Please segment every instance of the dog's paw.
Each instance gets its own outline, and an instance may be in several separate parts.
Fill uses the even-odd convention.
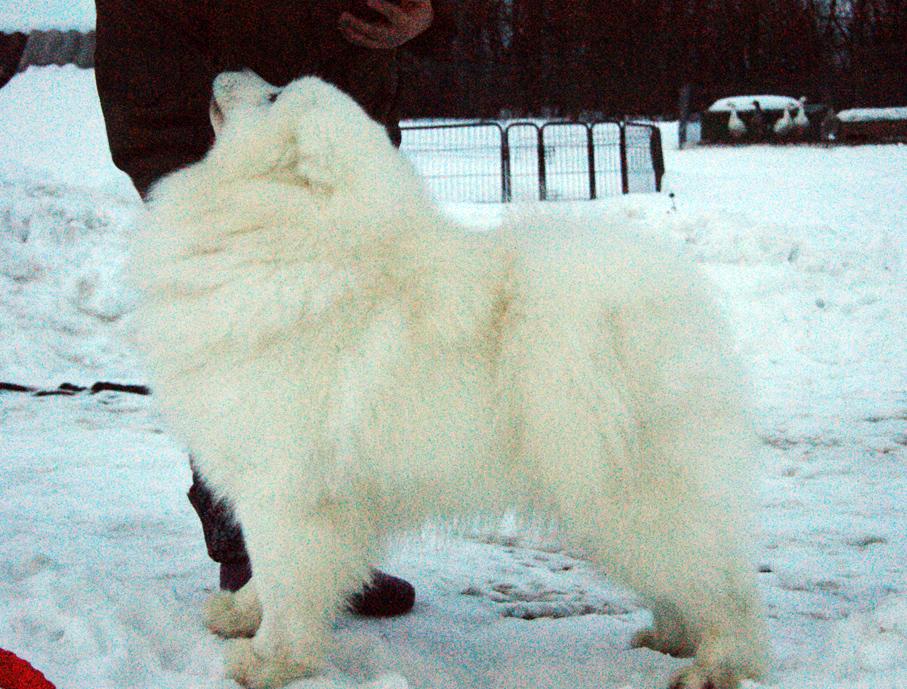
[[[321,663],[315,659],[291,659],[288,654],[279,652],[268,656],[262,656],[255,652],[252,639],[236,639],[228,642],[226,653],[226,675],[248,689],[275,689],[283,686],[295,679],[316,674],[320,669]]]
[[[682,634],[666,635],[652,627],[637,632],[632,639],[631,648],[647,648],[671,656],[681,658],[693,657],[697,651],[695,645],[689,638]]]
[[[204,617],[207,628],[212,632],[224,638],[252,637],[258,629],[262,618],[262,611],[256,595],[247,585],[237,593],[219,592],[211,595],[207,600],[204,607]]]
[[[737,689],[743,677],[738,673],[727,667],[719,665],[706,667],[695,664],[681,670],[673,676],[669,685],[669,689]]]

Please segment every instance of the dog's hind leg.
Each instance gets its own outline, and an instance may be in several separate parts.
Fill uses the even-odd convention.
[[[755,439],[745,416],[745,390],[722,323],[690,279],[688,291],[668,292],[663,301],[630,306],[613,316],[609,333],[618,369],[613,378],[619,381],[635,443],[627,444],[628,454],[602,455],[603,462],[622,466],[622,476],[611,494],[618,502],[610,514],[622,539],[601,556],[653,605],[654,625],[637,636],[636,643],[681,656],[695,649],[695,663],[677,675],[671,686],[677,689],[731,689],[743,679],[757,679],[767,671],[768,645],[754,569],[749,561],[754,493],[749,464],[754,454]],[[606,427],[609,421],[600,417],[599,424]]]
[[[635,589],[655,610],[655,625],[638,636],[636,642],[675,655],[695,655],[694,664],[674,678],[676,689],[730,689],[746,678],[758,678],[766,669],[767,648],[754,574],[745,558],[746,488],[732,481],[737,454],[746,451],[745,431],[727,396],[717,389],[694,390],[681,369],[670,367],[673,357],[653,362],[645,338],[657,335],[654,328],[648,332],[635,331],[634,347],[649,358],[633,362],[633,355],[602,339],[592,355],[572,342],[556,342],[552,332],[548,348],[562,355],[522,366],[513,386],[520,415],[520,450],[539,483],[535,493],[549,500],[567,535],[584,548],[605,572]]]
[[[680,658],[692,657],[695,655],[698,638],[690,628],[680,611],[675,607],[671,601],[662,600],[660,601],[650,601],[650,608],[653,615],[653,625],[649,628],[642,630],[634,635],[631,645],[636,648],[643,647]]]
[[[243,527],[254,573],[254,580],[262,608],[261,624],[253,639],[230,640],[227,652],[227,673],[241,685],[257,689],[280,687],[295,678],[317,673],[322,665],[331,620],[342,607],[346,596],[361,585],[367,574],[368,533],[354,526],[365,522],[360,515],[329,506],[311,510],[300,510],[299,501],[286,486],[272,485],[272,493],[262,502],[239,499],[236,504]]]
[[[768,649],[754,575],[732,536],[724,532],[719,516],[706,509],[697,517],[702,501],[674,502],[662,494],[672,491],[668,486],[660,486],[661,493],[628,488],[623,497],[603,490],[604,500],[590,496],[586,503],[576,493],[560,507],[568,537],[572,535],[606,573],[636,590],[653,609],[654,625],[636,635],[634,645],[681,657],[695,656],[693,665],[676,675],[671,686],[677,689],[733,689],[743,679],[757,679],[765,673]],[[595,474],[585,474],[594,486]]]

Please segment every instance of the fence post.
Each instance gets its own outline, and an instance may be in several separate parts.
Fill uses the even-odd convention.
[[[535,124],[537,133],[538,159],[539,187],[539,196],[541,201],[547,200],[546,162],[546,155],[544,143],[544,127],[540,128]]]
[[[589,177],[590,199],[594,201],[597,197],[596,178],[595,155],[594,145],[593,126],[586,124],[587,132],[587,150]]]
[[[687,140],[687,128],[690,115],[690,109],[693,84],[685,83],[680,90],[678,109],[679,114],[678,141],[679,148],[682,149],[686,146]]]
[[[626,122],[622,120],[619,124],[619,152],[620,162],[621,184],[622,194],[629,194],[628,164],[627,153]]]
[[[512,201],[511,163],[510,158],[509,135],[509,126],[505,129],[498,125],[502,137],[501,154],[502,186],[502,201],[506,203]]]
[[[651,131],[650,138],[650,153],[655,176],[655,182],[656,192],[661,192],[662,181],[665,171],[661,132],[659,126],[654,126]]]

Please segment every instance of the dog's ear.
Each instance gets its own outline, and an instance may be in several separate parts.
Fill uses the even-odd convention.
[[[337,152],[335,139],[336,133],[332,130],[331,122],[315,117],[307,117],[298,126],[296,132],[297,156],[297,174],[307,183],[317,190],[327,193],[332,192],[338,183]]]

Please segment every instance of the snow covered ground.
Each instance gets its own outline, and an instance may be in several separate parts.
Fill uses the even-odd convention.
[[[39,2],[17,2],[13,0],[1,0],[0,5],[0,31],[8,32],[19,31],[27,33],[32,30],[49,30],[47,29],[91,31],[95,29],[95,3],[91,0],[43,0]]]
[[[576,204],[582,212],[637,223],[673,237],[695,257],[721,290],[756,388],[762,509],[757,562],[776,654],[772,676],[757,686],[791,689],[901,689],[907,685],[907,287],[907,146],[703,148],[679,151],[667,146],[666,193]],[[206,557],[200,527],[184,495],[190,478],[184,448],[170,436],[154,412],[154,398],[110,392],[44,397],[0,391],[0,645],[30,660],[62,689],[212,689],[236,686],[222,676],[221,644],[201,624],[200,605],[216,579],[216,568]],[[627,645],[649,615],[632,596],[594,573],[578,554],[563,552],[554,533],[505,521],[498,529],[467,529],[466,539],[432,528],[396,541],[382,567],[415,583],[419,599],[412,615],[387,621],[342,618],[328,676],[294,686],[447,689],[655,689],[682,662]],[[143,384],[142,368],[120,339],[119,328],[132,300],[118,278],[125,245],[139,207],[130,184],[110,163],[90,72],[48,67],[19,75],[0,94],[0,380],[39,388],[106,380]],[[493,224],[500,206],[452,206],[469,223]],[[666,126],[665,142],[677,141],[672,127]]]

